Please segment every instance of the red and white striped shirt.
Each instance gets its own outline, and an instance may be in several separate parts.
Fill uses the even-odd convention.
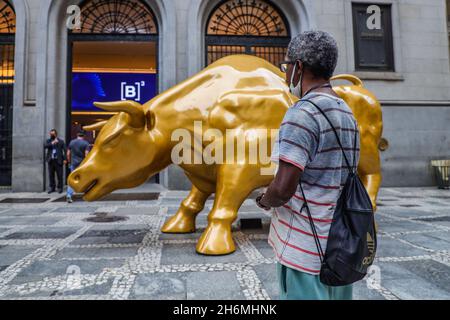
[[[271,160],[277,163],[281,160],[299,167],[302,171],[302,184],[322,247],[325,253],[330,228],[332,221],[337,200],[347,177],[348,173],[345,161],[336,139],[335,135],[328,122],[318,109],[308,102],[299,101],[287,111],[280,128],[279,138],[274,147]],[[320,259],[306,210],[302,208],[304,200],[299,186],[297,191],[287,204],[274,210],[269,235],[269,243],[273,247],[278,261],[285,266],[314,275],[320,274]],[[348,159],[352,164],[355,153],[357,164],[359,157],[359,135],[356,121],[351,110],[343,100],[327,94],[313,92],[302,98],[312,100],[326,113],[336,129]],[[355,150],[355,138],[358,139]]]

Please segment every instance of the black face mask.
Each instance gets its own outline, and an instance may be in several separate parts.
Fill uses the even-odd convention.
[[[50,135],[51,139],[54,140],[56,139],[56,135],[52,135],[54,134]]]

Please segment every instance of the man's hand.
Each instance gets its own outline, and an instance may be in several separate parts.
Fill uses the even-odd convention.
[[[59,140],[58,139],[54,139],[56,140],[52,141],[52,145],[55,145],[59,143]]]
[[[286,162],[280,160],[279,164],[279,168],[275,177],[271,184],[269,186],[266,192],[260,200],[261,206],[266,207],[272,207],[277,208],[283,205],[289,201],[295,193],[301,176],[302,170],[298,167]]]
[[[69,161],[65,160],[63,161],[64,165],[67,165],[69,163],[67,162]]]
[[[264,210],[268,211],[272,208],[271,207],[265,204],[261,201],[264,196],[264,193],[263,193],[256,198],[256,202],[257,206]]]

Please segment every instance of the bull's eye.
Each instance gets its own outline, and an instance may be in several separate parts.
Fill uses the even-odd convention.
[[[120,134],[118,133],[119,134],[114,134],[108,137],[104,140],[103,145],[106,148],[114,148],[119,144],[120,138]]]

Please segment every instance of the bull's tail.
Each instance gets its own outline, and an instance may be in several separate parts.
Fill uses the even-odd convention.
[[[356,86],[363,87],[363,82],[357,77],[353,75],[347,74],[343,74],[341,75],[337,75],[331,78],[331,80],[346,80],[350,82],[354,85]]]

